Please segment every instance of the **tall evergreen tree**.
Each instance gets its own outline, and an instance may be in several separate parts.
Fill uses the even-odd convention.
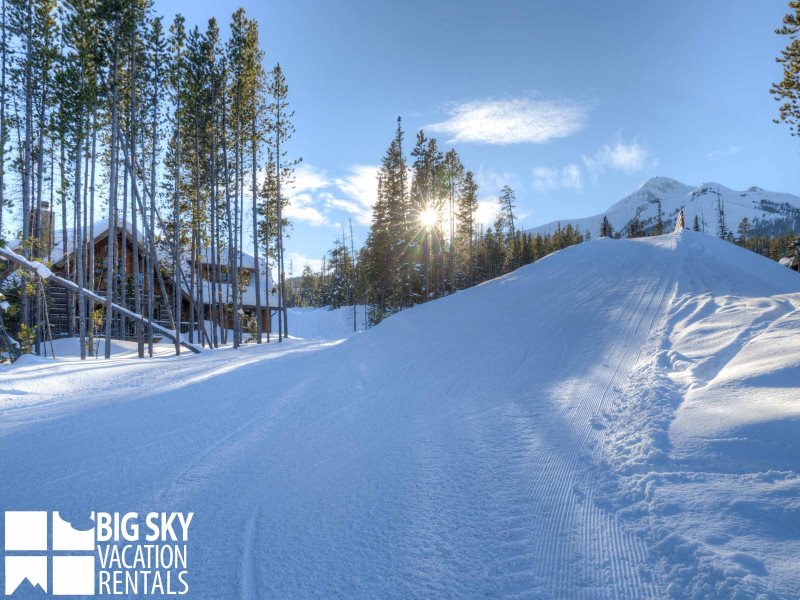
[[[293,183],[294,168],[302,159],[289,159],[285,144],[291,139],[294,132],[293,120],[295,112],[290,109],[288,98],[288,86],[281,66],[278,64],[271,70],[267,91],[271,100],[267,108],[267,120],[274,161],[277,231],[277,258],[279,317],[279,342],[288,332],[288,322],[285,293],[284,246],[283,212],[284,190]]]
[[[789,128],[791,135],[796,136],[800,134],[798,127],[800,123],[800,40],[797,35],[800,31],[800,0],[790,0],[789,4],[790,12],[784,16],[782,26],[775,30],[776,34],[788,37],[788,43],[776,60],[783,67],[783,80],[772,85],[770,92],[779,103],[779,115],[775,122],[777,123],[784,122]]]
[[[749,217],[744,216],[740,222],[738,228],[738,242],[743,245],[750,239],[752,231],[752,227],[748,218]]]
[[[663,214],[662,203],[660,199],[656,199],[656,218],[655,225],[653,231],[653,235],[662,235],[664,232],[664,227]]]
[[[474,179],[473,171],[466,171],[458,199],[456,216],[457,224],[457,242],[459,259],[459,267],[462,274],[462,287],[474,284],[476,275],[474,257],[474,241],[476,234],[476,226],[475,219],[478,208],[478,186]]]
[[[604,216],[601,225],[599,233],[600,237],[613,237],[613,229],[606,216]]]
[[[517,248],[514,210],[516,209],[516,198],[513,190],[509,185],[504,185],[502,189],[498,200],[500,208],[499,213],[500,218],[498,224],[508,229],[507,248],[505,255],[504,271],[510,271],[516,269],[519,265],[518,248]]]

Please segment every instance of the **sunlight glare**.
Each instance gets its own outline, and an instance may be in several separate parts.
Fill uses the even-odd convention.
[[[436,224],[438,220],[438,216],[436,212],[433,208],[429,207],[422,211],[419,216],[419,220],[422,225],[427,228],[432,228]]]

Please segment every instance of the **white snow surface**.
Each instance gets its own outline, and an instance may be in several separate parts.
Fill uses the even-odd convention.
[[[656,238],[593,241],[558,252],[502,278],[392,316],[378,326],[340,342],[300,340],[147,360],[125,358],[81,364],[73,360],[28,359],[0,371],[0,505],[5,509],[51,509],[78,518],[92,510],[195,511],[190,540],[190,598],[783,598],[796,596],[800,574],[800,276],[774,262],[712,237],[686,231]]]
[[[290,336],[299,338],[325,340],[342,339],[366,328],[366,319],[365,306],[358,304],[355,308],[355,332],[354,328],[353,306],[345,306],[334,309],[328,307],[300,308],[287,308],[287,314]],[[278,330],[277,315],[273,315],[272,331],[277,334]]]
[[[718,233],[717,202],[719,197],[724,207],[726,228],[736,235],[739,223],[746,216],[753,225],[756,221],[769,222],[786,217],[785,212],[781,207],[788,207],[796,211],[800,210],[800,197],[792,194],[766,191],[754,186],[744,191],[737,191],[715,182],[707,182],[697,186],[688,185],[668,177],[653,177],[646,181],[633,192],[611,206],[603,213],[588,217],[558,220],[529,229],[531,233],[552,234],[559,225],[571,224],[583,233],[588,229],[593,237],[598,237],[603,217],[607,217],[615,232],[624,230],[631,219],[637,216],[650,228],[655,222],[657,210],[656,199],[662,202],[663,218],[669,230],[673,229],[679,210],[684,209],[686,227],[693,228],[695,215],[703,231],[714,235]]]

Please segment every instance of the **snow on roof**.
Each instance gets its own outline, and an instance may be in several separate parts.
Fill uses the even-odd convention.
[[[66,236],[66,245],[65,243],[64,232],[62,228],[56,227],[54,231],[53,246],[49,259],[52,264],[60,263],[64,259],[65,253],[65,246],[67,249],[66,253],[71,254],[75,251],[75,241],[77,229],[71,227],[67,229]],[[88,226],[83,230],[85,239],[93,233],[95,242],[107,235],[109,228],[109,219],[105,218],[94,222],[92,226]],[[21,240],[12,240],[8,242],[8,247],[14,250],[20,245]],[[133,233],[130,222],[126,222],[124,228],[132,237]],[[123,231],[122,222],[118,220],[117,227],[118,231]],[[139,239],[142,240],[143,233],[140,229],[139,234]]]
[[[242,251],[240,254],[240,267],[246,269],[251,270],[255,270],[255,260],[254,256]],[[226,249],[221,249],[215,258],[214,262],[219,265],[226,265],[229,263],[228,252]],[[204,248],[201,252],[202,259],[204,264],[212,264],[212,254],[210,248]],[[265,262],[263,257],[259,257],[259,261],[262,265],[262,269]]]
[[[56,264],[64,259],[64,231],[60,228],[55,228],[53,249],[49,258],[52,263]],[[93,227],[84,228],[84,237],[88,238],[93,232],[95,242],[107,236],[109,225],[109,219],[105,218],[94,222]],[[249,270],[255,270],[255,258],[247,252],[240,252],[240,267]],[[67,228],[66,245],[69,253],[74,252],[76,232],[75,228]],[[228,264],[228,250],[222,249],[216,259],[216,263],[222,265]],[[207,264],[211,263],[211,252],[209,248],[201,250],[202,261]],[[13,250],[21,244],[20,240],[9,240],[7,246]],[[131,223],[127,220],[124,228],[131,237],[133,232]],[[144,240],[144,232],[143,228],[137,232],[141,244]],[[118,231],[123,231],[121,219],[117,224]],[[263,256],[258,261],[264,265]]]

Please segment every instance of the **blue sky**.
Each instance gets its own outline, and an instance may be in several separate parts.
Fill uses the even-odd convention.
[[[397,115],[403,116],[408,151],[418,128],[437,136],[443,148],[454,147],[481,183],[482,215],[489,219],[498,190],[506,182],[516,190],[523,226],[599,213],[653,175],[669,176],[694,185],[713,180],[738,190],[755,185],[774,191],[800,192],[800,146],[784,127],[772,123],[777,107],[767,90],[781,75],[774,58],[786,41],[773,33],[787,9],[785,0],[681,1],[662,3],[623,1],[606,2],[344,1],[245,2],[233,4],[203,0],[188,2],[156,0],[156,10],[168,17],[181,11],[189,23],[202,25],[214,14],[227,29],[230,13],[241,4],[259,22],[267,67],[280,60],[286,73],[297,131],[289,151],[304,158],[293,199],[294,232],[286,248],[298,271],[307,258],[317,262],[352,217],[358,245],[365,239],[374,192],[376,168],[391,138]]]

